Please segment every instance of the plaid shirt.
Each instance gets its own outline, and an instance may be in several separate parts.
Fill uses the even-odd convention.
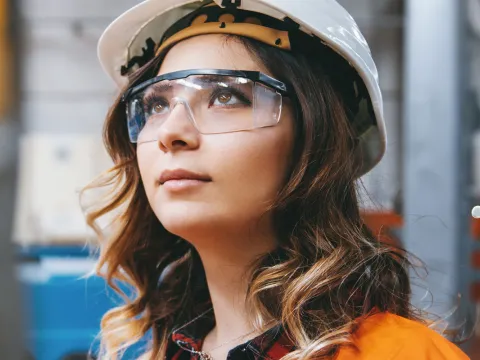
[[[283,331],[281,325],[269,329],[263,334],[249,341],[230,350],[228,355],[227,360],[277,360],[293,350],[294,348]],[[183,360],[200,359],[199,355],[191,352],[185,349],[200,351],[202,346],[203,340],[214,325],[214,318],[210,315],[198,319],[187,326],[174,333],[170,339],[167,348],[166,360]]]
[[[421,323],[389,313],[377,313],[362,321],[361,325],[357,328],[354,340],[356,346],[344,346],[332,357],[337,360],[386,360],[403,360],[407,359],[424,360],[432,359],[441,360],[465,360],[469,359],[459,348],[428,327]],[[279,360],[294,349],[283,331],[281,325],[273,328],[256,338],[231,350],[228,355],[227,360]],[[167,347],[167,360],[182,360],[199,359],[199,355],[194,355],[181,347],[199,351],[206,335],[214,325],[214,319],[202,317],[202,321],[195,321],[172,336]]]

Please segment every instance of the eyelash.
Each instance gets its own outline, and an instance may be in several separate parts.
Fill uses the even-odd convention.
[[[214,101],[220,95],[223,93],[230,93],[236,97],[242,102],[246,105],[251,105],[252,101],[240,90],[233,88],[226,88],[228,89],[221,87],[215,87],[211,96],[211,98],[209,102],[209,106],[212,106],[212,100]]]
[[[209,100],[209,106],[213,106],[213,102],[221,93],[230,93],[235,96],[246,105],[248,106],[252,105],[252,100],[248,99],[248,98],[241,90],[233,88],[226,88],[218,86],[213,88],[212,94]],[[165,99],[154,94],[149,94],[143,99],[144,109],[146,113],[150,112],[153,106],[158,103],[162,103],[164,104],[168,102]]]
[[[147,95],[143,100],[143,105],[145,114],[146,113],[150,112],[152,108],[155,104],[160,103],[164,104],[168,102],[163,98],[160,97],[155,94],[149,94],[151,95]]]

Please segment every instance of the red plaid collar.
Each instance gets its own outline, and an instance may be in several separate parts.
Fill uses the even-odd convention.
[[[227,359],[244,360],[277,360],[293,350],[294,348],[283,330],[282,326],[278,325],[268,330],[264,333],[253,339],[230,350]],[[205,315],[173,334],[169,340],[167,348],[167,360],[181,360],[200,359],[197,355],[188,350],[200,351],[204,340],[209,331],[213,328],[215,321],[211,313]]]

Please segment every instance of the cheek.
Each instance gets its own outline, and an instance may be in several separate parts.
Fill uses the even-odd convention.
[[[150,144],[144,144],[137,147],[137,163],[139,168],[140,174],[145,190],[148,199],[150,200],[153,198],[155,189],[155,176],[158,176],[155,173],[153,164],[155,164],[155,159],[158,158],[158,148],[156,149]]]
[[[228,184],[230,196],[235,198],[232,203],[238,206],[242,204],[246,206],[257,206],[270,203],[274,198],[283,185],[289,168],[291,155],[293,147],[293,132],[289,128],[283,129],[273,127],[258,130],[252,132],[232,134],[226,137],[218,147],[222,149],[221,155],[217,157],[215,168],[223,170],[219,176],[225,177],[223,184]]]
[[[230,147],[225,149],[225,153],[228,154],[229,161],[225,161],[225,168],[229,168],[228,174],[235,174],[235,177],[244,180],[249,180],[249,185],[253,185],[257,181],[259,186],[263,183],[267,184],[283,178],[283,170],[285,170],[287,162],[285,158],[286,154],[283,141],[264,141],[260,140],[256,142],[244,142],[238,147]]]

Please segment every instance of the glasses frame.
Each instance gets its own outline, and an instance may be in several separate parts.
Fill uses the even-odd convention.
[[[258,71],[238,70],[208,69],[193,69],[189,70],[183,70],[169,73],[158,76],[143,82],[140,84],[132,87],[127,90],[122,97],[122,102],[127,103],[130,99],[150,86],[164,80],[174,80],[183,79],[193,75],[216,75],[238,77],[246,78],[256,83],[259,83],[272,88],[280,93],[284,97],[290,97],[292,90],[291,86],[270,76]]]

